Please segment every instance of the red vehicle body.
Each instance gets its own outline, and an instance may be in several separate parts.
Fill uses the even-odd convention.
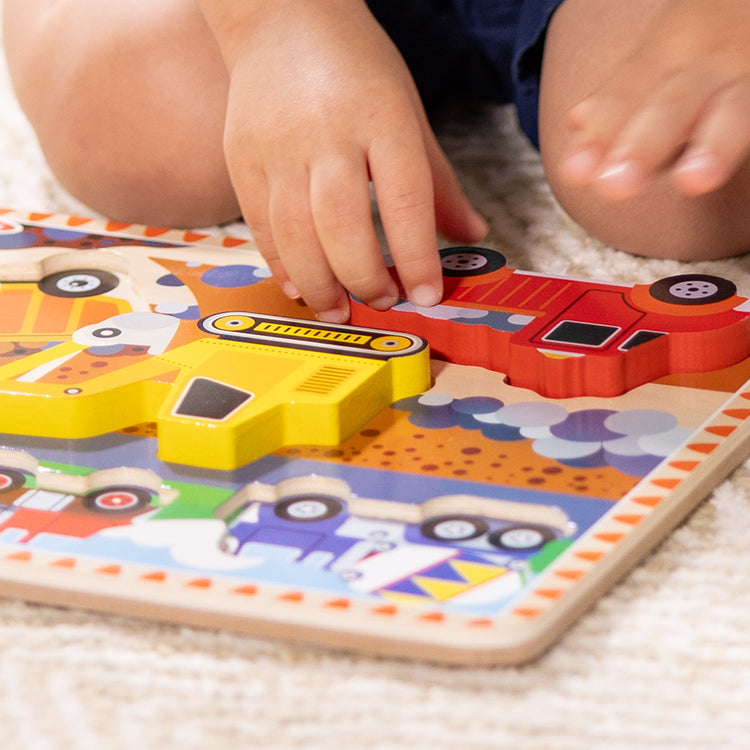
[[[669,277],[650,284],[622,285],[572,279],[509,269],[502,254],[485,248],[463,247],[442,249],[445,295],[438,308],[417,308],[404,302],[385,312],[374,311],[357,300],[352,300],[352,324],[378,326],[414,333],[427,338],[435,356],[460,364],[480,366],[507,374],[511,385],[531,389],[545,397],[614,396],[669,374],[705,372],[731,366],[750,356],[750,302],[737,294],[735,284],[720,277],[698,274]]]
[[[86,538],[106,528],[130,524],[135,517],[153,510],[151,493],[146,488],[127,486],[106,487],[83,496],[68,493],[39,489],[28,485],[26,472],[0,466],[0,534],[7,529],[13,529],[22,535],[18,541],[27,542],[39,534],[44,533],[81,538]]]

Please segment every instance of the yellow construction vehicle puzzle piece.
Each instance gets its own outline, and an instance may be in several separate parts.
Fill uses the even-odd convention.
[[[425,340],[415,335],[351,326],[339,326],[290,318],[237,311],[216,313],[202,319],[187,337],[169,316],[149,312],[123,313],[76,331],[72,339],[0,367],[0,408],[5,432],[55,438],[87,438],[148,421],[157,422],[160,458],[167,461],[221,470],[232,470],[283,446],[296,444],[337,445],[394,401],[423,392],[430,387],[429,350]]]

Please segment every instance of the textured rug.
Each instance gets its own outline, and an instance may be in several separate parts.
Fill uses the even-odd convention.
[[[234,635],[0,600],[0,748],[11,750],[236,750],[254,748],[322,750],[448,750],[594,750],[750,748],[750,463],[737,469],[654,553],[598,602],[546,656],[521,668],[450,668],[349,654]],[[518,133],[512,112],[504,108],[464,111],[442,126],[442,140],[472,198],[492,224],[488,244],[504,251],[515,267],[607,280],[641,282],[685,270],[679,263],[638,259],[606,247],[588,237],[557,208],[545,184],[538,158]],[[15,104],[4,67],[0,72],[0,205],[32,210],[92,214],[58,186],[46,167],[31,132]],[[750,295],[750,258],[692,266],[734,279],[743,294]],[[223,231],[247,233],[239,224]]]

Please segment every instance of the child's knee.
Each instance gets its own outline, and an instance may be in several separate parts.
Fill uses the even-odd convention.
[[[167,4],[182,15],[174,18],[175,33],[183,33],[184,43],[162,44],[166,20],[143,27],[138,35],[121,18],[137,11],[127,0],[111,2],[114,20],[97,28],[82,35],[72,16],[86,14],[88,3],[56,2],[56,34],[39,29],[16,54],[9,52],[9,61],[18,97],[34,129],[51,170],[73,195],[100,213],[123,220],[166,225],[205,225],[236,218],[238,210],[223,158],[222,138],[227,74],[216,50],[201,37],[200,21],[189,16],[193,3],[172,2]]]
[[[221,147],[221,134],[199,123],[163,121],[159,124],[128,118],[121,118],[117,108],[93,114],[91,108],[102,104],[83,96],[59,117],[52,117],[38,124],[39,140],[50,168],[60,183],[78,199],[98,212],[112,219],[163,226],[204,226],[238,218],[239,211],[226,168]]]

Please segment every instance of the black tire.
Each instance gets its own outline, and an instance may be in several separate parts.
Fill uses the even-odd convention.
[[[287,521],[307,523],[312,522],[317,522],[330,519],[342,512],[343,508],[342,502],[333,497],[321,495],[302,495],[284,499],[274,506],[274,514],[281,519]]]
[[[24,486],[25,482],[25,478],[24,474],[14,469],[0,468],[0,493],[9,492]]]
[[[106,293],[117,287],[120,282],[116,276],[106,271],[95,269],[81,269],[58,272],[44,277],[38,284],[39,289],[44,293],[51,296],[67,298],[90,297]]]
[[[701,274],[686,274],[664,278],[653,283],[649,288],[650,295],[661,302],[684,306],[704,305],[726,300],[735,295],[737,290],[734,283],[721,277]]]
[[[142,488],[126,486],[108,487],[91,492],[83,498],[83,506],[88,510],[94,513],[110,515],[129,515],[151,504],[152,498],[151,493]]]
[[[440,251],[441,263],[444,276],[461,277],[466,277],[484,275],[503,268],[507,262],[505,256],[498,251],[480,247],[463,246],[447,248]]]
[[[487,533],[489,526],[483,519],[469,515],[451,515],[437,517],[425,522],[419,527],[423,536],[431,540],[447,543],[452,543],[471,540]]]
[[[500,549],[508,551],[534,551],[540,549],[547,543],[557,538],[555,533],[547,527],[533,524],[519,524],[494,531],[488,538],[489,543]]]

